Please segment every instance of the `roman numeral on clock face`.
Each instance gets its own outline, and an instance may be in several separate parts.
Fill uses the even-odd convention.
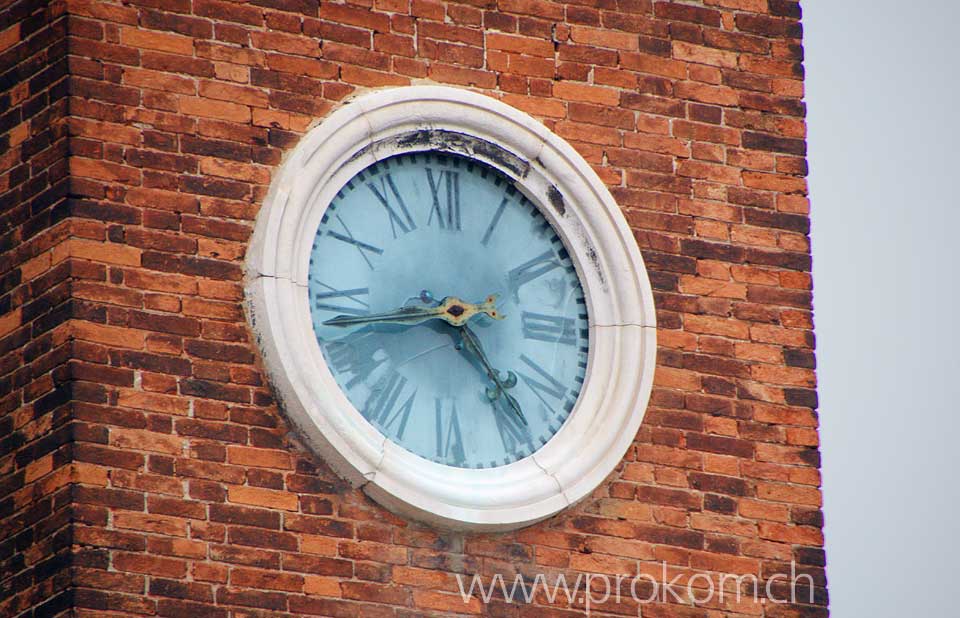
[[[521,425],[516,415],[502,407],[494,407],[493,412],[496,426],[506,454],[527,454],[534,450],[528,426]],[[495,464],[500,462],[490,462]]]
[[[379,178],[379,188],[375,182],[368,182],[367,186],[386,211],[388,215],[393,236],[396,240],[398,230],[405,234],[417,228],[415,223],[391,175],[388,173]]]
[[[485,247],[488,244],[494,231],[498,225],[509,201],[509,197],[504,197],[498,206],[490,222],[483,235],[481,242]]]
[[[461,231],[461,224],[460,193],[459,173],[448,170],[444,170],[435,175],[432,168],[425,169],[432,198],[432,204],[428,224],[430,225],[435,215],[441,229]]]
[[[515,291],[524,285],[557,268],[561,267],[561,264],[555,253],[551,250],[548,250],[535,257],[521,264],[517,267],[511,270],[508,275],[511,289]]]
[[[368,381],[375,371],[387,360],[385,355],[381,353],[381,343],[374,332],[358,330],[350,333],[343,337],[328,343],[326,349],[331,366],[346,380],[345,385],[350,390],[359,383]]]
[[[520,360],[536,373],[536,377],[522,372],[518,372],[521,378],[528,387],[547,408],[552,410],[557,408],[559,403],[567,392],[567,388],[537,363],[525,355],[521,355]]]
[[[341,233],[330,229],[327,234],[332,237],[353,246],[358,250],[368,266],[371,270],[375,269],[368,255],[368,252],[378,255],[382,255],[384,251],[382,248],[376,246],[359,240],[354,237],[350,230],[339,215],[335,216],[345,233]]]
[[[371,421],[376,423],[386,432],[392,432],[398,439],[402,439],[411,412],[413,408],[416,392],[415,388],[409,395],[403,394],[409,381],[395,371],[390,371],[379,379],[373,387],[363,415]]]
[[[524,338],[549,342],[555,342],[567,345],[575,345],[577,338],[576,323],[573,318],[529,312],[523,312],[521,318],[522,329]]]
[[[317,281],[317,285],[328,291],[314,293],[314,307],[320,310],[357,316],[370,314],[370,307],[366,300],[369,294],[369,288],[357,288],[341,290],[321,282]]]
[[[465,461],[464,445],[456,401],[451,399],[435,398],[436,457],[445,463],[456,465]]]

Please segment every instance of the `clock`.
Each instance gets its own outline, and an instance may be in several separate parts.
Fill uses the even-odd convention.
[[[351,404],[390,441],[430,461],[462,468],[495,468],[531,455],[559,431],[576,403],[588,364],[589,334],[586,302],[574,264],[556,231],[511,179],[485,163],[466,157],[428,150],[394,155],[361,170],[337,192],[320,222],[311,251],[308,285],[313,328],[327,364]]]
[[[473,530],[506,530],[539,521],[586,497],[616,469],[641,423],[651,387],[656,333],[651,290],[637,246],[616,202],[588,163],[565,142],[533,118],[497,100],[473,92],[438,86],[418,86],[371,92],[344,105],[301,139],[278,171],[260,213],[247,259],[247,311],[279,404],[306,444],[345,478],[394,512],[439,526]]]

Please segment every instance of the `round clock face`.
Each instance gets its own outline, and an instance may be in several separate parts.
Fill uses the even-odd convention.
[[[387,438],[423,458],[458,468],[489,468],[508,464],[536,452],[559,430],[573,409],[583,383],[589,347],[587,312],[581,282],[562,242],[540,211],[501,173],[484,164],[454,155],[420,152],[390,156],[355,175],[332,200],[316,233],[311,254],[308,287],[314,331],[330,370],[354,407]]]

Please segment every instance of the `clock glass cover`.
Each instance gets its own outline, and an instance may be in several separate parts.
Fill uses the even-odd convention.
[[[589,344],[587,308],[578,275],[562,242],[544,216],[507,177],[484,163],[451,154],[416,152],[387,157],[359,173],[343,186],[326,210],[312,245],[308,289],[314,331],[330,370],[351,403],[386,438],[421,457],[445,465],[466,468],[487,468],[505,465],[533,454],[559,430],[575,406],[586,373]]]

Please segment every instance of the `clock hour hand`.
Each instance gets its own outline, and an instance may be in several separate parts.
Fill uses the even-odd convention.
[[[324,325],[344,327],[380,323],[411,325],[422,323],[432,319],[440,319],[455,327],[463,326],[473,317],[482,313],[500,321],[504,317],[496,307],[497,295],[490,295],[482,303],[469,303],[453,296],[444,297],[436,306],[406,306],[393,311],[358,316],[340,315],[325,321]],[[422,293],[421,298],[430,296]]]
[[[473,356],[477,358],[483,367],[489,379],[493,382],[494,386],[488,387],[486,393],[488,398],[491,402],[497,400],[502,396],[510,408],[524,425],[528,424],[516,399],[507,391],[515,386],[517,382],[517,377],[512,371],[508,371],[505,379],[501,378],[500,372],[491,365],[476,333],[467,325],[463,325],[460,329],[463,348],[467,349]]]

